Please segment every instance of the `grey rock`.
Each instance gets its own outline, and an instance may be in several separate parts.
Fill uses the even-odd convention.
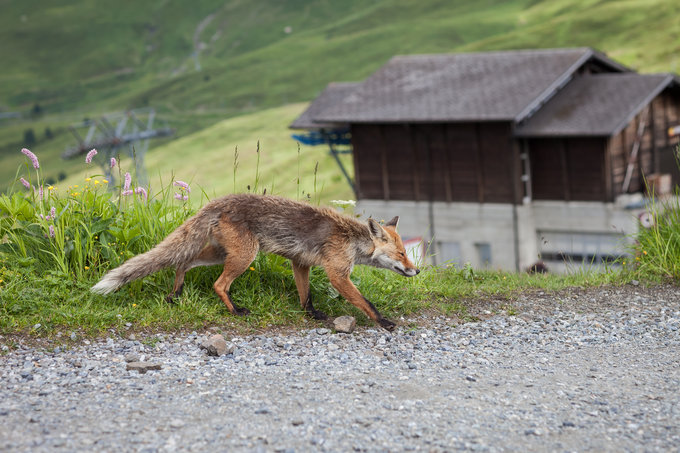
[[[228,344],[222,335],[218,334],[214,334],[208,338],[208,339],[201,343],[200,347],[206,351],[208,355],[213,356],[220,356],[233,353],[235,347],[232,343]]]
[[[158,370],[162,369],[161,364],[157,363],[149,362],[131,362],[126,364],[126,369],[129,370],[137,371],[141,374],[143,374],[150,370]]]
[[[356,326],[356,319],[351,316],[346,315],[335,318],[333,322],[336,332],[341,333],[352,333]]]
[[[127,363],[134,362],[138,362],[140,361],[140,357],[139,354],[135,353],[127,353],[124,358]]]

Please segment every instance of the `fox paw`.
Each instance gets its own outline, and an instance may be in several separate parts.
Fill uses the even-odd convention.
[[[326,320],[328,319],[328,315],[322,311],[314,309],[308,311],[308,313],[313,319],[318,320]]]
[[[396,328],[396,324],[390,320],[386,318],[382,318],[378,320],[378,324],[385,329],[391,332],[392,331]]]
[[[233,314],[239,316],[246,316],[250,314],[250,312],[247,308],[239,307],[234,307],[234,309]]]

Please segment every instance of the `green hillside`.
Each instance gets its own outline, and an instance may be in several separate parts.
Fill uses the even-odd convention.
[[[534,47],[592,46],[643,72],[678,70],[676,57],[680,52],[680,1],[665,0],[594,1],[483,0],[479,1],[406,0],[342,1],[318,0],[281,2],[273,0],[115,2],[2,0],[0,19],[0,62],[0,111],[23,112],[23,119],[0,119],[0,186],[4,187],[14,179],[26,130],[32,129],[38,142],[30,147],[43,157],[46,177],[78,173],[79,165],[59,160],[59,155],[72,140],[64,128],[69,124],[105,112],[145,106],[155,106],[161,118],[177,129],[179,139],[203,129],[196,139],[204,143],[203,154],[221,149],[218,127],[205,129],[227,118],[312,99],[330,81],[361,80],[395,54],[428,53]],[[175,156],[177,143],[159,142],[148,158],[150,174],[166,169],[155,155],[172,156],[182,168],[193,167],[200,159]],[[289,133],[284,122],[272,123],[250,116],[248,121],[262,125],[262,131],[251,131],[241,148],[253,147],[253,137],[275,134],[283,144]],[[280,162],[274,154],[290,150],[265,148],[273,162]],[[207,187],[221,187],[221,181],[207,179],[201,183]],[[40,115],[28,115],[37,104]],[[191,170],[197,175],[202,172],[197,166]],[[45,137],[49,127],[52,138]]]

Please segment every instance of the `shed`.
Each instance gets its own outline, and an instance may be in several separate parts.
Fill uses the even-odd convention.
[[[554,243],[574,243],[573,234],[611,234],[611,218],[624,218],[616,203],[621,195],[642,192],[645,175],[673,174],[673,184],[679,181],[673,150],[678,141],[668,130],[680,124],[680,80],[672,74],[642,75],[590,48],[571,48],[428,55],[395,56],[360,84],[345,85],[342,94],[330,86],[292,126],[336,124],[350,125],[358,205],[376,216],[413,213],[425,227],[401,223],[401,227],[434,242],[440,261],[448,259],[518,269],[536,260],[544,248],[540,239],[548,234],[558,238]],[[584,245],[570,256],[607,260],[616,254],[612,250]],[[589,238],[580,242],[612,243],[609,237],[602,240]],[[583,215],[600,217],[589,226]],[[623,230],[633,229],[629,221]],[[550,215],[553,225],[543,218]]]

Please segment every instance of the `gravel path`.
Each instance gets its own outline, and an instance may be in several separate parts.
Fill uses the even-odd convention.
[[[205,336],[194,334],[155,337],[142,342],[111,338],[54,352],[21,346],[0,355],[0,451],[405,451],[409,450],[564,451],[677,451],[680,447],[680,298],[677,288],[667,286],[650,289],[632,287],[526,294],[514,299],[477,301],[470,309],[485,320],[460,325],[452,318],[423,316],[405,322],[393,333],[361,327],[352,334],[333,334],[328,328],[236,338],[224,333],[235,347],[233,354],[210,358],[198,346]],[[156,362],[163,368],[143,374],[126,370],[126,358]],[[503,313],[509,304],[516,316]]]

